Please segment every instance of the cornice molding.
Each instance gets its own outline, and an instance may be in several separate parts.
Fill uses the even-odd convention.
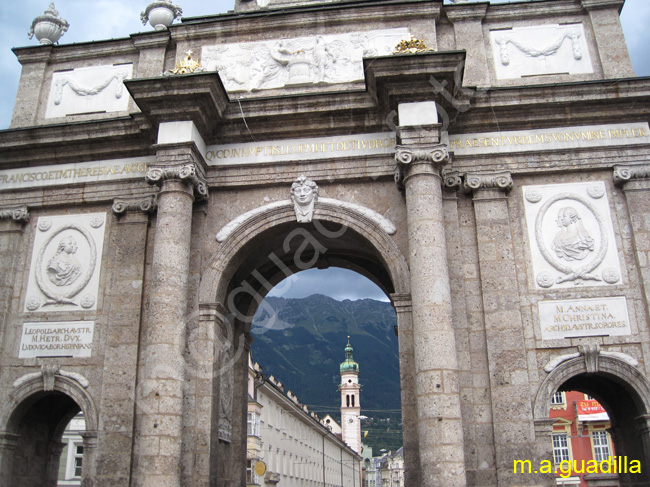
[[[625,0],[581,0],[582,5],[586,10],[607,9],[616,9],[618,13],[622,10]]]
[[[465,21],[481,21],[485,16],[489,5],[488,1],[484,3],[470,4],[462,4],[446,6],[445,11],[447,18],[453,23]]]

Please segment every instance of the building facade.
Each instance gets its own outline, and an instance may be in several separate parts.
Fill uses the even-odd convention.
[[[554,393],[572,389],[597,398],[609,415],[616,453],[641,462],[641,474],[619,474],[621,485],[647,483],[650,464],[649,264],[650,178],[649,79],[634,77],[619,19],[624,0],[546,0],[506,4],[479,2],[443,4],[442,0],[363,1],[236,0],[235,12],[191,19],[119,39],[66,45],[40,44],[13,50],[23,67],[10,130],[0,131],[0,484],[21,487],[56,482],[64,426],[80,411],[84,413],[82,484],[86,486],[241,486],[246,484],[248,356],[251,318],[266,292],[289,274],[313,267],[343,266],[369,277],[388,294],[397,312],[404,435],[405,484],[410,487],[555,486],[553,472],[513,473],[515,460],[552,461],[553,420],[548,415]]]
[[[618,474],[611,472],[614,461],[622,459],[617,456],[609,430],[611,426],[607,413],[598,401],[587,395],[576,391],[558,392],[554,394],[551,404],[550,417],[554,420],[553,429],[553,462],[558,486],[601,487],[619,487]]]
[[[284,385],[272,376],[265,378],[259,365],[251,363],[249,368],[247,430],[247,486],[292,486],[299,487],[323,485],[341,487],[361,487],[361,458],[337,436],[330,431],[306,405],[302,405],[291,391],[284,391]]]

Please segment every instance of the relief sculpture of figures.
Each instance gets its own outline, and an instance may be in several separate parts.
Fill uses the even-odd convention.
[[[292,184],[290,192],[291,200],[294,204],[296,216],[298,222],[311,222],[313,217],[314,205],[318,198],[318,186],[314,181],[307,179],[303,174]]]
[[[363,57],[390,54],[398,41],[411,37],[407,28],[332,35],[325,35],[233,44],[206,46],[202,48],[201,60],[207,70],[218,70],[227,91],[250,91],[280,88],[286,86],[305,86],[324,83],[346,83],[364,80]]]
[[[78,249],[75,239],[71,236],[65,236],[59,243],[56,253],[49,261],[46,269],[48,278],[52,283],[58,286],[66,286],[75,282],[79,277],[81,273],[81,266],[79,262],[74,256]]]
[[[558,258],[564,259],[568,261],[582,260],[590,254],[594,249],[594,239],[585,228],[578,212],[574,207],[568,206],[559,210],[556,222],[560,228],[553,241],[552,247]]]

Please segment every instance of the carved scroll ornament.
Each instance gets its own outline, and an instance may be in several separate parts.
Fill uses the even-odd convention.
[[[157,207],[157,194],[153,194],[143,198],[136,198],[128,199],[116,198],[113,203],[112,210],[114,214],[119,215],[132,211],[138,211],[146,213],[153,212]]]
[[[614,182],[618,187],[630,181],[636,179],[646,179],[650,178],[650,165],[646,164],[635,164],[633,165],[618,165],[614,166],[613,178]]]
[[[481,174],[465,174],[464,186],[466,193],[482,189],[494,189],[506,192],[509,192],[513,186],[513,181],[510,172],[505,172],[501,173]]]
[[[27,206],[19,206],[21,207],[9,208],[0,208],[0,219],[10,219],[14,221],[21,222],[29,222],[30,216]]]

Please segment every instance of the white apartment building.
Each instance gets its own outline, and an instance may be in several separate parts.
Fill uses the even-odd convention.
[[[285,391],[283,384],[272,376],[264,377],[260,366],[250,360],[249,367],[248,396],[247,486],[316,487],[361,487],[361,458],[326,426],[290,391]]]

